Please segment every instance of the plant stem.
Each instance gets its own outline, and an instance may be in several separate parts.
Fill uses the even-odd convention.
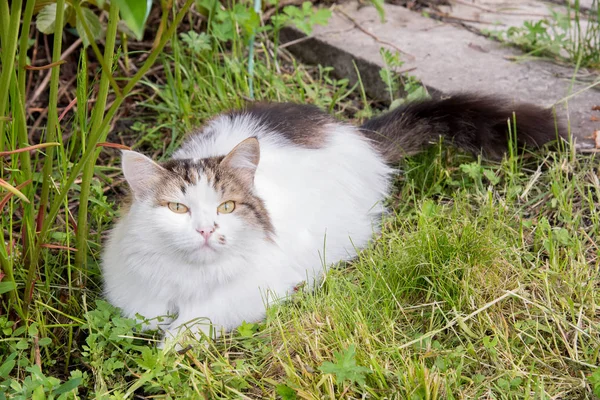
[[[52,142],[56,140],[58,128],[58,112],[57,110],[60,63],[53,67],[51,72],[50,89],[48,103],[48,116],[46,134],[46,142]],[[52,175],[54,156],[54,147],[48,147],[46,150],[42,175],[42,187],[40,196],[39,209],[40,216],[44,215],[49,199],[50,185],[52,181]],[[38,264],[39,251],[36,251],[45,239],[45,236],[38,236],[36,246],[36,250],[24,255],[29,267],[26,282],[24,298],[25,300],[24,312],[27,314],[32,295],[32,290],[34,281],[34,277]],[[65,0],[57,0],[53,49],[52,62],[59,62],[62,50],[62,40]]]
[[[27,58],[27,53],[29,34],[29,30],[34,10],[35,0],[27,0],[25,11],[23,18],[21,35],[19,45],[19,60],[16,72],[16,78],[18,82],[16,95],[20,97],[15,99],[15,103],[19,108],[19,112],[23,118],[15,120],[22,125],[17,129],[18,135],[18,146],[29,146],[27,132],[25,111],[26,97],[26,82],[27,72],[25,69]],[[21,183],[22,182],[32,179],[31,162],[30,152],[25,151],[20,153],[20,168],[22,175]],[[25,188],[24,194],[29,198],[33,199],[34,185]],[[34,217],[33,210],[33,205],[30,206],[31,214],[27,216],[33,221]]]
[[[248,73],[249,85],[249,98],[254,99],[253,81],[254,79],[254,50],[255,44],[256,32],[253,32],[250,38],[249,47]],[[254,11],[259,14],[261,10],[261,0],[254,0]]]
[[[16,147],[29,146],[29,141],[25,106],[26,102],[26,82],[27,72],[25,68],[27,61],[27,51],[30,28],[35,2],[35,0],[27,0],[23,17],[21,35],[19,43],[19,59],[17,67],[14,73],[14,81],[11,85],[11,89],[13,94],[13,124],[16,124],[13,128],[17,133]],[[31,257],[31,251],[35,243],[35,232],[36,228],[35,217],[35,207],[33,202],[27,204],[23,202],[23,217],[22,226],[23,248],[24,261]],[[24,151],[19,154],[19,159],[20,165],[15,167],[21,171],[19,182],[25,182],[32,179],[32,162],[30,152]],[[25,186],[23,192],[29,199],[33,199],[35,194],[35,184]],[[15,295],[16,309],[19,314],[24,317],[20,303],[21,299]]]
[[[0,77],[0,88],[3,88],[4,93],[0,97],[0,135],[4,135],[5,123],[4,117],[9,116],[6,113],[6,107],[8,103],[8,96],[6,90],[9,86],[15,59],[17,42],[19,37],[19,27],[21,18],[22,0],[16,0],[12,1],[11,13],[7,16],[8,4],[8,0],[3,0],[0,12],[2,16],[0,21],[4,27],[8,26],[8,29],[2,27],[2,71]],[[4,150],[4,140],[0,140],[0,151]]]
[[[27,61],[27,52],[30,29],[34,8],[35,0],[27,0],[25,11],[23,15],[22,27],[19,45],[18,79],[19,85],[19,89],[24,101],[26,96],[25,89],[26,91],[26,79],[27,73],[25,69]]]
[[[24,106],[25,102],[19,87],[17,75],[15,70],[13,70],[13,79],[11,80],[10,91],[12,99],[13,109],[13,122],[12,129],[16,134],[15,147],[28,146],[28,132],[26,122],[26,115]],[[22,202],[23,212],[23,216],[21,224],[23,248],[22,253],[25,262],[31,254],[31,250],[35,242],[35,214],[33,200],[28,203]],[[27,181],[32,180],[32,174],[31,159],[29,151],[24,151],[19,153],[19,158],[20,166],[14,161],[14,170],[19,169],[21,173],[13,176],[19,176],[18,181],[22,183]],[[20,300],[16,292],[10,294],[17,312],[22,318],[26,318],[22,311]],[[34,199],[34,185],[26,185],[22,190],[23,194],[29,199]],[[14,275],[12,270],[9,278],[14,280]]]
[[[117,33],[117,27],[119,12],[117,2],[114,1],[110,3],[108,22],[104,52],[104,61],[97,99],[92,112],[92,120],[90,130],[90,136],[96,136],[95,132],[99,130],[102,123],[103,118],[110,86],[110,78],[112,78],[112,71],[114,50]],[[96,153],[84,166],[81,185],[76,238],[76,245],[77,251],[75,255],[75,267],[80,270],[85,266],[87,258],[88,211],[88,205],[91,183],[94,173],[95,161],[97,157],[98,151],[95,147],[95,143],[90,143],[85,146],[87,150],[92,150]]]
[[[108,65],[106,61],[106,45],[105,48],[105,55],[102,56],[86,21],[80,6],[77,2],[73,4],[78,19],[79,18],[84,29],[89,42],[103,71],[112,71],[112,54]],[[123,96],[116,82],[111,73],[107,78],[117,97],[121,97]],[[109,18],[107,30],[107,40],[111,40],[115,42],[115,38],[110,39],[108,38],[110,26],[113,21]],[[118,23],[118,13],[117,16],[117,21],[114,23]],[[103,74],[102,79],[106,76]],[[110,15],[110,8],[109,13]]]
[[[8,29],[10,22],[10,16],[9,5],[7,1],[2,1],[0,4],[0,39],[3,43],[7,40],[8,36]]]
[[[20,14],[22,5],[18,0],[12,3],[13,8],[9,13],[9,2],[6,0],[0,2],[0,37],[2,45],[1,62],[2,69],[0,77],[0,87],[8,88],[13,72],[14,63],[20,18]],[[5,132],[5,117],[9,113],[5,113],[8,102],[8,90],[0,95],[0,151],[4,150],[5,140],[8,136],[8,132]],[[13,265],[7,258],[1,257],[0,264],[2,270],[6,275],[6,280],[14,282]],[[19,313],[20,307],[16,293],[16,284],[15,289],[10,291],[9,295]],[[2,229],[0,236],[0,245],[4,247],[3,254],[9,254],[5,246],[4,229]]]
[[[128,84],[122,90],[122,97],[117,97],[105,115],[100,129],[90,133],[88,141],[89,144],[80,158],[80,161],[74,165],[66,182],[62,185],[62,189],[57,195],[53,203],[49,212],[44,220],[39,236],[45,238],[61,207],[64,200],[78,175],[96,152],[95,146],[98,142],[102,141],[108,132],[109,125],[120,106],[126,97],[154,63],[162,51],[168,41],[176,31],[177,27],[195,0],[186,0],[186,2],[174,19],[172,24],[162,37],[158,45],[150,54],[146,61],[134,76],[130,79]],[[38,245],[35,252],[39,254],[41,242],[38,241]]]

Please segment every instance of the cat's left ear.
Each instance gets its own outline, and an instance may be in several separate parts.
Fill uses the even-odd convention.
[[[135,196],[139,199],[143,199],[151,193],[159,180],[161,172],[165,169],[152,160],[142,154],[132,151],[124,150],[122,153],[122,169],[125,177]]]
[[[233,171],[247,183],[252,184],[254,180],[254,175],[260,159],[260,147],[257,138],[251,137],[239,143],[234,149],[229,152],[221,162],[220,165]]]

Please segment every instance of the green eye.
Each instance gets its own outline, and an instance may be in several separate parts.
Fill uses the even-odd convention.
[[[190,210],[189,209],[188,207],[181,203],[173,202],[169,202],[167,205],[170,210],[175,213],[182,214],[186,213]]]
[[[233,212],[235,208],[235,202],[233,201],[226,201],[218,206],[217,210],[219,213],[226,214]]]

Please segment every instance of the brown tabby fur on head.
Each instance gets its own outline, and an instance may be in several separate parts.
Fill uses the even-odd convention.
[[[275,232],[263,200],[256,195],[254,190],[253,179],[248,179],[248,174],[245,170],[232,167],[227,161],[225,155],[197,160],[189,159],[173,159],[161,164],[157,171],[156,176],[149,183],[153,186],[146,189],[147,194],[155,206],[164,206],[173,199],[173,194],[180,192],[185,194],[189,187],[204,181],[214,188],[223,201],[234,201],[236,205],[235,213],[250,225],[262,230],[269,240]]]

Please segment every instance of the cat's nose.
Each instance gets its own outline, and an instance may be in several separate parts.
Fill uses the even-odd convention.
[[[206,240],[208,240],[210,236],[211,236],[215,229],[214,227],[203,227],[205,228],[196,229],[197,232],[201,234],[204,238]]]

